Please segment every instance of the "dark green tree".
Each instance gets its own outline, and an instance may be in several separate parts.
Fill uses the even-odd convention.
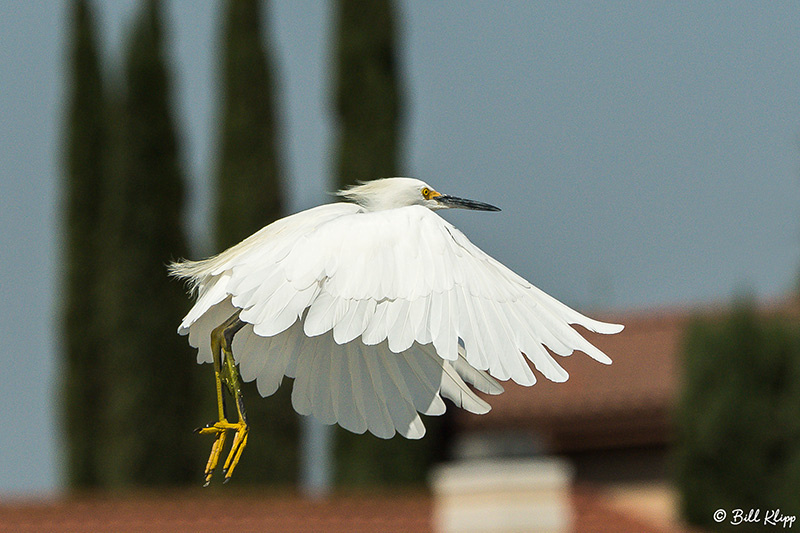
[[[96,245],[97,228],[100,222],[100,206],[97,200],[106,178],[105,165],[108,152],[105,96],[96,42],[96,36],[91,8],[85,0],[73,2],[72,33],[69,60],[68,110],[65,134],[64,182],[63,187],[65,228],[64,243],[65,267],[63,315],[64,363],[62,389],[68,484],[78,487],[94,486],[97,482],[97,450],[93,438],[101,404],[98,399],[103,386],[102,377],[98,371],[99,354],[95,292],[99,249]]]
[[[274,90],[269,58],[265,48],[262,27],[263,18],[260,0],[229,0],[225,6],[221,70],[222,108],[220,146],[217,175],[215,245],[220,251],[234,244],[283,215]]]
[[[104,320],[103,379],[109,394],[104,398],[102,423],[97,426],[96,444],[101,455],[100,483],[110,487],[137,484],[178,484],[199,480],[205,458],[192,429],[202,424],[197,414],[196,367],[194,357],[185,340],[176,334],[177,323],[189,308],[183,286],[168,277],[165,266],[171,260],[188,255],[182,219],[185,188],[169,94],[170,84],[163,49],[159,1],[144,2],[133,26],[124,67],[124,91],[116,110],[114,174],[104,200],[103,241],[107,251],[103,256],[103,285],[99,300]]]
[[[399,124],[401,117],[401,100],[397,62],[395,15],[392,3],[388,0],[339,0],[338,4],[338,26],[336,32],[336,109],[339,127],[338,169],[339,186],[344,187],[357,181],[397,175],[398,163]],[[424,483],[437,449],[441,449],[441,419],[426,418],[427,436],[421,440],[411,441],[398,436],[386,441],[370,435],[355,435],[337,427],[335,448],[336,480],[343,484],[393,484]]]
[[[396,34],[394,9],[391,0],[339,0],[338,5],[338,24],[336,34],[336,56],[335,101],[339,138],[337,169],[338,182],[341,187],[360,181],[396,175],[398,168],[399,123],[401,112],[401,90],[399,86],[397,54],[395,44]]]
[[[720,530],[743,531],[762,531],[765,511],[780,508],[782,513],[797,516],[800,512],[800,357],[800,335],[795,320],[780,316],[757,315],[752,304],[741,304],[724,320],[698,319],[689,328],[685,344],[685,379],[676,416],[678,435],[676,454],[677,483],[681,495],[683,515],[692,523]],[[761,509],[761,523],[733,526],[729,523],[734,509]],[[712,519],[717,508],[728,512],[728,519],[719,525]]]
[[[274,92],[271,62],[266,49],[262,25],[264,20],[260,0],[229,0],[225,6],[221,66],[222,82],[220,147],[216,188],[216,218],[215,233],[216,249],[220,251],[234,244],[282,216],[283,207]],[[252,435],[237,471],[237,482],[292,483],[297,477],[298,420],[291,406],[291,386],[287,383],[266,401],[261,399],[254,383],[247,383],[243,388]],[[207,370],[208,395],[214,394],[210,366]]]

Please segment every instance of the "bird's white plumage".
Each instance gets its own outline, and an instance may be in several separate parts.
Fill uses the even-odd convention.
[[[570,326],[577,323],[594,332],[617,333],[622,326],[595,321],[555,300],[473,245],[461,232],[422,203],[403,199],[398,207],[387,208],[386,203],[362,201],[362,205],[342,203],[321,206],[279,220],[221,254],[205,261],[180,263],[173,268],[178,275],[194,280],[199,297],[179,328],[199,350],[198,361],[210,363],[209,333],[237,309],[241,309],[240,319],[249,324],[234,338],[233,352],[245,381],[256,380],[262,396],[275,393],[284,375],[295,378],[292,399],[296,411],[359,433],[366,431],[387,439],[397,432],[409,438],[420,438],[425,430],[418,414],[440,414],[445,410],[440,394],[469,411],[482,414],[490,408],[466,383],[492,395],[503,391],[496,379],[531,385],[537,380],[527,361],[549,380],[564,381],[568,376],[544,347],[561,356],[579,350],[606,364],[611,360]],[[407,179],[403,182],[384,181],[401,190],[418,190],[426,184]],[[360,191],[371,198],[388,192]]]

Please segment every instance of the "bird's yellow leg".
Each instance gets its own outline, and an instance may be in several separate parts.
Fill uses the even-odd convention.
[[[212,331],[211,336],[211,346],[213,358],[218,410],[218,422],[214,424],[208,424],[204,427],[197,430],[200,434],[215,434],[215,439],[212,445],[211,452],[204,471],[204,486],[209,486],[213,471],[216,467],[223,447],[226,439],[226,431],[222,426],[227,423],[225,412],[225,402],[221,379],[222,365],[221,349],[224,338],[224,329],[228,324],[228,320],[227,322]]]
[[[246,445],[249,429],[246,419],[246,413],[243,400],[239,378],[239,373],[234,360],[230,346],[228,342],[227,349],[223,347],[223,353],[225,357],[223,363],[228,387],[235,401],[238,417],[238,421],[234,426],[236,430],[230,452],[223,467],[224,484],[229,481]]]
[[[225,483],[229,480],[247,442],[247,434],[249,430],[246,420],[238,373],[232,353],[232,344],[233,336],[246,324],[238,319],[238,311],[211,332],[211,347],[213,356],[219,420],[198,430],[199,434],[214,434],[215,438],[204,474],[205,482],[204,487],[209,485],[213,472],[217,465],[226,439],[227,431],[235,431],[234,441],[224,467]],[[239,419],[238,423],[231,423],[227,420],[223,384],[234,398],[236,403]]]

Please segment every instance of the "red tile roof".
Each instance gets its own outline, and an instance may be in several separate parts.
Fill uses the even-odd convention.
[[[504,384],[506,392],[498,396],[486,397],[493,409],[488,415],[477,416],[462,412],[457,414],[457,427],[461,430],[475,431],[513,428],[534,429],[545,436],[553,448],[561,450],[588,447],[664,443],[668,433],[670,408],[678,387],[680,346],[685,326],[691,315],[685,311],[659,311],[602,317],[625,324],[625,330],[618,335],[600,335],[582,331],[591,342],[610,356],[613,362],[610,366],[603,365],[581,353],[565,358],[554,356],[571,375],[566,383],[553,383],[542,377],[532,388],[519,386],[510,382]]]
[[[426,493],[340,495],[324,501],[312,501],[293,494],[284,495],[254,490],[229,490],[233,486],[218,490],[206,491],[194,490],[153,493],[149,492],[113,495],[103,494],[76,496],[43,503],[0,504],[0,531],[29,532],[86,532],[99,533],[168,532],[172,533],[213,531],[218,532],[349,532],[362,533],[383,532],[431,532],[432,503]]]
[[[63,533],[203,532],[207,531],[244,533],[248,532],[381,533],[432,533],[433,500],[426,492],[400,493],[355,493],[335,496],[325,501],[311,501],[294,494],[269,493],[258,490],[230,490],[231,486],[223,489],[207,491],[196,490],[118,494],[89,494],[67,497],[50,502],[0,503],[0,530],[18,533],[36,532]],[[573,492],[574,532],[579,533],[668,533],[662,529],[615,510],[600,492],[589,487],[580,486]]]
[[[723,317],[727,311],[726,307],[714,305],[696,309],[677,309],[648,311],[602,316],[597,318],[624,324],[626,329],[615,335],[598,335],[581,330],[589,340],[608,355],[614,362],[607,367],[580,353],[564,358],[553,356],[571,375],[566,383],[553,383],[542,377],[532,388],[519,386],[511,382],[504,383],[506,393],[485,398],[492,406],[492,411],[479,417],[460,410],[455,416],[457,431],[477,431],[520,429],[535,432],[552,451],[565,452],[584,449],[665,444],[671,439],[670,412],[679,391],[681,364],[681,345],[686,327],[694,316]],[[796,297],[789,298],[759,305],[759,312],[765,315],[800,316],[800,302]]]

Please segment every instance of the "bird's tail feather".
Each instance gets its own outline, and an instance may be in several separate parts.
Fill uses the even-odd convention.
[[[196,261],[182,259],[168,264],[167,268],[169,275],[178,279],[185,281],[189,286],[194,294],[207,275],[206,270],[206,260]]]

